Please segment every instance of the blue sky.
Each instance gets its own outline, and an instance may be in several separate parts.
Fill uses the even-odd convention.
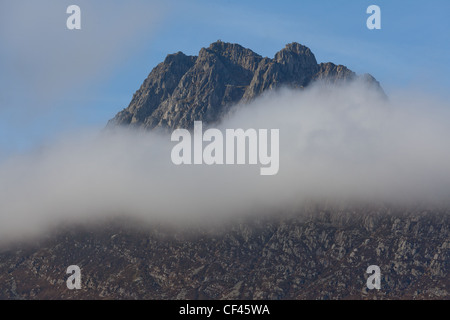
[[[48,0],[40,1],[18,0],[12,1],[0,0],[0,160],[7,155],[36,148],[67,132],[73,132],[88,127],[101,128],[119,111],[127,106],[131,98],[153,67],[163,60],[167,54],[182,51],[187,54],[196,55],[200,49],[217,40],[239,43],[264,56],[271,57],[288,43],[295,41],[310,47],[319,62],[332,62],[345,65],[358,73],[370,73],[379,80],[387,93],[397,90],[421,91],[449,100],[450,22],[448,18],[450,4],[449,0],[413,1],[361,0],[339,1],[334,0],[320,1],[155,1],[133,0],[128,1]],[[82,30],[69,31],[66,27],[66,7],[78,3],[82,12]],[[366,9],[371,3],[381,7],[381,30],[368,30],[366,26]]]

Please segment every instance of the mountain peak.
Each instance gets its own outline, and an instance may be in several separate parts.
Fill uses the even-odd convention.
[[[182,52],[180,51],[176,52],[178,53],[168,54],[166,57],[164,61],[164,63],[168,64],[174,61],[176,61],[182,59],[187,56]]]
[[[164,61],[153,69],[139,90],[135,93],[129,106],[117,114],[108,124],[113,125],[132,125],[150,129],[158,127],[171,129],[178,128],[191,128],[196,120],[211,123],[219,121],[232,105],[252,100],[263,92],[282,86],[301,88],[316,80],[333,83],[356,78],[356,74],[344,66],[331,63],[317,64],[316,58],[309,48],[296,42],[289,43],[283,49],[276,53],[273,59],[263,57],[249,49],[238,44],[225,42],[219,40],[201,49],[198,56],[188,56],[181,52],[167,55]],[[379,87],[378,83],[372,76],[363,76],[368,83]]]
[[[285,48],[280,51],[287,51],[292,52],[299,55],[313,55],[311,51],[308,47],[302,45],[296,42],[291,42],[293,43],[286,44]]]
[[[317,65],[316,59],[314,55],[309,48],[298,43],[294,42],[286,45],[283,49],[276,53],[274,59],[278,62],[284,64],[299,62],[303,63],[305,65]]]
[[[207,48],[213,51],[220,52],[232,51],[236,51],[249,50],[238,44],[234,43],[224,42],[220,40],[217,41],[212,43],[211,43],[209,47]]]
[[[251,50],[240,45],[240,44],[224,42],[220,40],[210,44],[210,46],[206,49],[204,48],[200,51],[199,56],[203,54],[213,53],[225,59],[221,61],[226,64],[230,63],[234,65],[240,66],[247,70],[250,69],[254,71],[262,57]]]

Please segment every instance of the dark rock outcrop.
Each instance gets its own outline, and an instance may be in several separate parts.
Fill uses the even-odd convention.
[[[219,41],[201,49],[198,56],[187,56],[180,52],[170,55],[153,69],[138,91],[134,95],[128,107],[120,112],[109,122],[109,126],[120,125],[132,125],[148,129],[159,128],[191,128],[195,120],[211,123],[219,121],[232,105],[249,101],[265,91],[284,86],[295,88],[302,88],[317,80],[330,83],[354,79],[358,76],[344,66],[331,63],[318,63],[310,49],[297,43],[291,43],[275,54],[273,59],[262,57],[251,50],[238,45]],[[366,76],[367,82],[382,91],[377,81],[372,76]]]

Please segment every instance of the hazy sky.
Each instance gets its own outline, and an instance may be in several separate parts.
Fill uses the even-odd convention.
[[[173,1],[49,0],[38,1],[22,0],[0,0],[0,160],[12,153],[33,149],[64,132],[73,132],[82,127],[101,127],[119,111],[127,106],[132,96],[154,66],[163,60],[166,54],[180,51],[196,55],[200,49],[219,39],[239,43],[262,55],[271,57],[287,43],[295,41],[310,47],[319,62],[331,61],[345,65],[359,73],[369,72],[377,78],[388,93],[395,89],[419,89],[448,99],[450,38],[449,1],[396,1],[376,0],[334,1]],[[72,4],[80,5],[82,13],[82,30],[70,31],[66,29],[66,7]],[[373,3],[379,5],[382,13],[382,30],[371,30],[366,29],[366,8]]]

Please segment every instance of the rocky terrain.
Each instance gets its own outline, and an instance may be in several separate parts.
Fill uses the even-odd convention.
[[[274,214],[268,217],[238,221],[220,229],[179,231],[157,225],[147,226],[136,221],[108,221],[96,226],[65,227],[37,241],[0,247],[0,299],[450,299],[450,234],[449,225],[450,209],[416,205],[404,208],[392,205],[328,206],[321,204],[305,206],[292,215]],[[289,44],[271,59],[263,57],[239,45],[219,41],[200,51],[198,56],[187,56],[180,52],[168,55],[164,61],[155,67],[131,100],[131,104],[108,123],[110,127],[120,125],[151,129],[190,128],[196,119],[210,124],[219,121],[234,105],[244,103],[271,89],[286,86],[301,89],[316,81],[331,83],[359,79],[382,93],[379,83],[370,75],[359,76],[344,66],[331,63],[318,63],[310,49],[297,43]],[[82,274],[82,290],[69,290],[66,286],[66,267],[78,264]],[[368,265],[378,265],[381,269],[381,290],[368,290],[366,286]]]
[[[2,250],[0,258],[0,299],[450,299],[450,280],[448,276],[450,260],[450,246],[449,211],[423,208],[412,211],[401,208],[378,207],[332,208],[326,209],[315,206],[306,207],[295,214],[278,219],[262,219],[258,221],[242,221],[219,231],[205,231],[180,234],[159,227],[145,228],[130,225],[126,227],[121,223],[110,223],[101,228],[81,227],[50,236],[41,243]],[[65,269],[73,263],[81,268],[82,290],[67,290]],[[381,290],[368,290],[366,286],[366,268],[374,264],[381,268]]]
[[[302,88],[315,81],[331,83],[359,78],[381,92],[383,92],[378,82],[369,74],[359,76],[344,66],[331,63],[318,63],[310,49],[297,43],[291,43],[276,54],[273,59],[261,56],[250,50],[239,45],[219,41],[201,49],[198,56],[187,56],[181,52],[168,55],[165,60],[153,69],[138,91],[134,95],[128,107],[120,112],[109,122],[109,126],[120,125],[131,125],[148,129],[161,128],[192,128],[194,120],[210,123],[218,122],[233,105],[247,102],[266,91],[283,86]]]

